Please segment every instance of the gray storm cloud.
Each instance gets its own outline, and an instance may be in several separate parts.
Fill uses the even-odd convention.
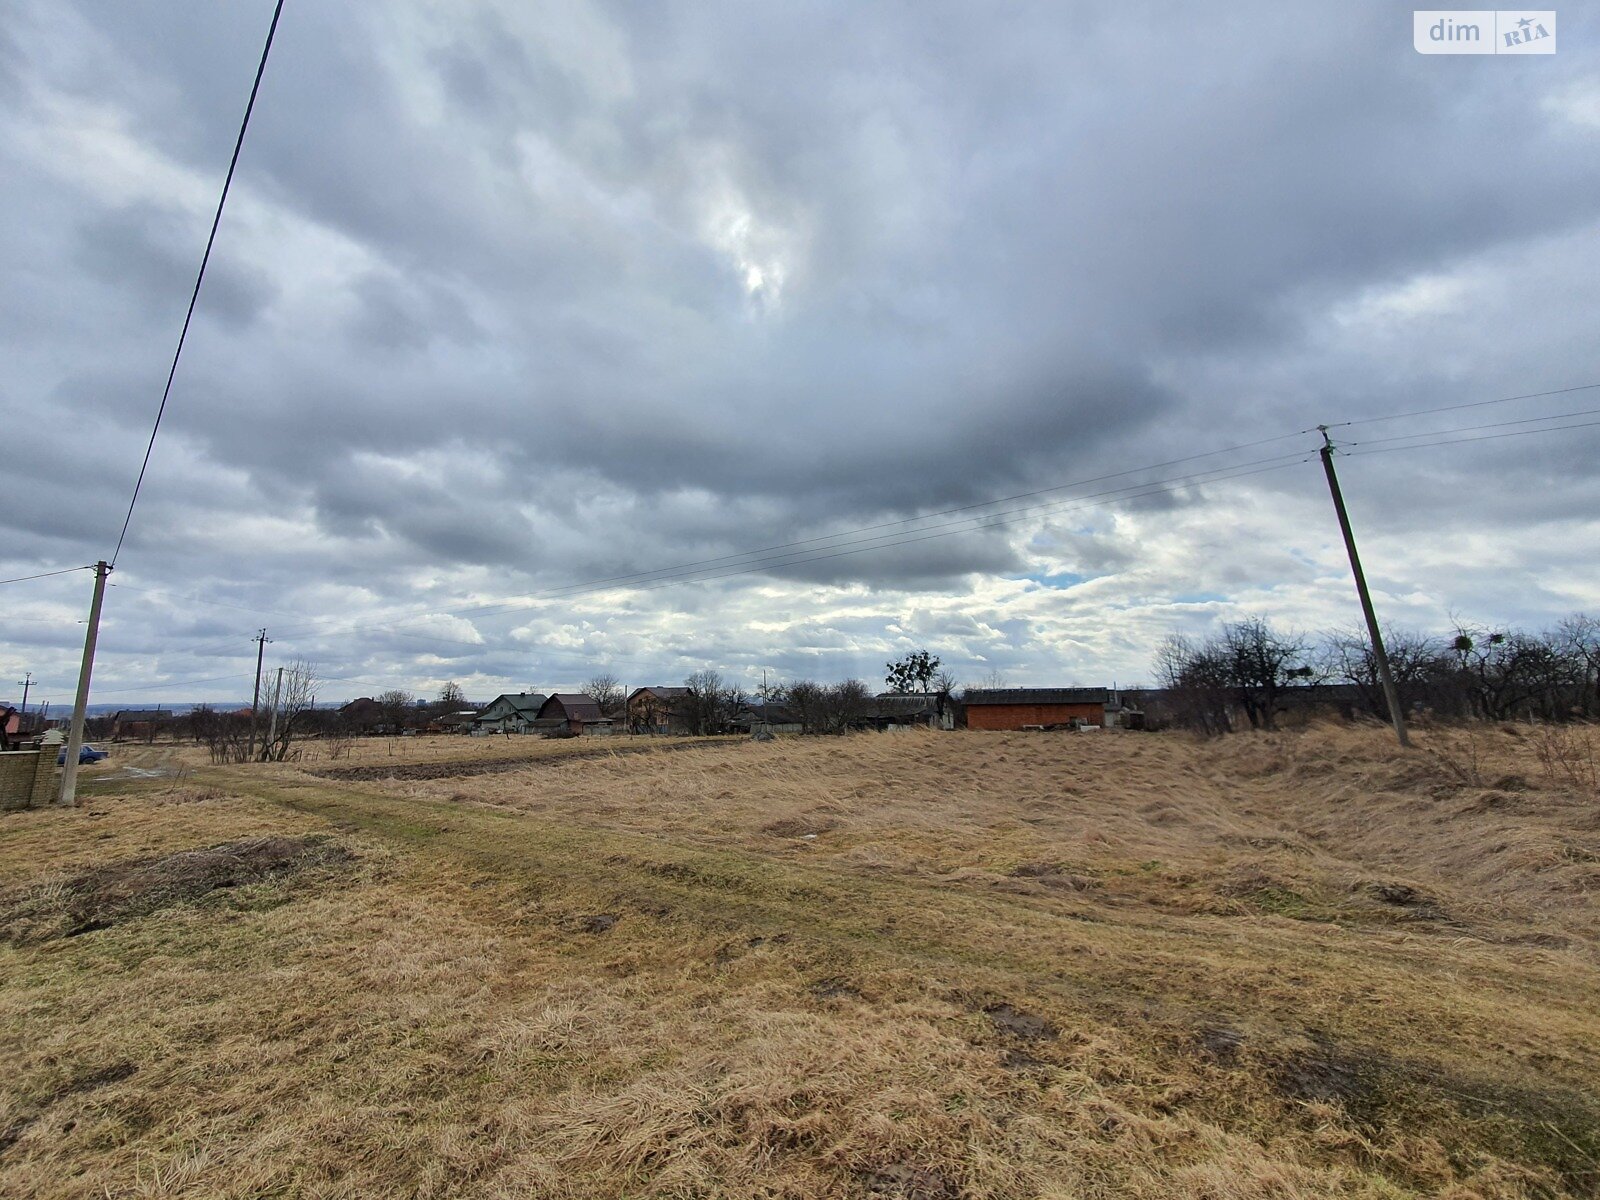
[[[384,640],[366,624],[803,539],[1340,420],[1600,380],[1592,318],[1600,274],[1600,163],[1594,16],[1564,11],[1560,54],[1519,60],[1423,58],[1410,49],[1410,13],[1393,5],[1237,5],[1205,16],[1163,5],[993,11],[964,6],[334,5],[288,6],[121,577],[130,585],[107,648],[106,687],[217,673],[192,647],[266,623],[348,631],[304,644],[333,670],[422,685],[439,673],[421,641]],[[7,524],[2,573],[91,561],[109,549],[139,460],[270,5],[30,4],[0,33],[0,234]],[[567,682],[611,658],[677,678],[704,653],[726,666],[875,670],[896,622],[926,602],[946,606],[923,627],[976,663],[1005,657],[1022,674],[1137,672],[1169,613],[1154,599],[1206,592],[1319,620],[1329,601],[1308,580],[1338,566],[1312,477],[1292,470],[1234,485],[1172,486],[1118,509],[1087,509],[702,584],[539,609],[541,628],[568,641]],[[1600,599],[1583,536],[1595,498],[1592,431],[1352,462],[1352,487],[1381,579],[1419,615],[1492,604],[1496,618],[1535,621]],[[451,671],[519,684],[510,618],[493,617],[481,649],[435,645]],[[7,656],[67,676],[77,630],[38,620],[3,630]],[[1488,586],[1478,564],[1531,528],[1526,587]],[[1117,578],[1148,607],[1123,613],[1110,593],[1042,595],[1029,578]],[[828,656],[795,655],[792,624],[821,621],[838,632]],[[1195,559],[1193,529],[1235,529],[1220,556]],[[27,604],[79,603],[52,580]]]

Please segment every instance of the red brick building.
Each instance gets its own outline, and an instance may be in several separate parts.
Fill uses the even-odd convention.
[[[1020,689],[969,689],[963,697],[968,729],[1013,730],[1066,726],[1075,722],[1098,726],[1104,725],[1106,707],[1111,698],[1109,690],[1101,688],[1024,688]]]

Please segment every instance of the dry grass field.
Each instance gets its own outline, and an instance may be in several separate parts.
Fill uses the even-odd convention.
[[[0,818],[0,1194],[9,1197],[733,1197],[1072,1198],[1571,1197],[1600,1195],[1600,808],[1580,732],[1556,747],[1539,729],[1430,730],[1404,755],[1377,730],[1327,727],[1204,743],[1173,735],[938,734],[725,743],[576,757],[567,743],[511,766],[458,759],[456,769],[318,775],[342,764],[190,769],[182,777],[98,784],[82,809]]]
[[[680,743],[688,739],[660,739],[619,735],[615,739],[551,740],[533,736],[492,736],[427,735],[403,737],[367,737],[350,739],[334,759],[329,748],[332,743],[311,739],[294,744],[295,764],[316,771],[354,767],[385,769],[440,763],[494,763],[517,759],[539,759],[570,754],[590,755],[601,745],[619,750],[647,745],[653,748]],[[117,742],[87,739],[111,754],[107,761],[83,768],[80,777],[86,780],[105,778],[115,780],[125,777],[128,769],[183,775],[209,765],[209,753],[202,744],[186,739],[164,739],[149,743],[135,741]]]

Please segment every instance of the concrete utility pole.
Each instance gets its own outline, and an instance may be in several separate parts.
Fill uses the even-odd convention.
[[[275,740],[284,668],[281,666],[277,668],[276,682],[274,687],[268,734],[262,749],[262,757],[264,761],[269,757],[271,747]]]
[[[64,749],[65,757],[59,801],[62,806],[76,806],[76,785],[86,712],[106,579],[111,569],[103,559],[95,565],[95,582],[77,690],[67,743]]]
[[[1397,691],[1353,535],[1333,463],[1333,449],[1327,426],[1317,426],[1325,440],[1320,452],[1331,495],[1343,536],[1374,653],[1375,663],[1398,742],[1403,747],[1409,747],[1410,743]]]
[[[258,644],[258,652],[251,712],[251,726],[246,761],[253,761],[258,723],[257,713],[259,704],[264,646],[271,640],[267,637],[265,628],[261,628],[255,640]]]
[[[20,713],[24,716],[26,715],[29,692],[31,688],[31,671],[25,673],[25,681],[17,681],[23,688]]]

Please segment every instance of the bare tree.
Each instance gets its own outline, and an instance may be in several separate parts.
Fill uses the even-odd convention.
[[[1228,663],[1232,684],[1253,728],[1274,729],[1281,691],[1295,682],[1305,682],[1314,676],[1315,669],[1307,663],[1307,639],[1299,633],[1277,631],[1263,618],[1253,617],[1223,626],[1220,641]]]
[[[1155,666],[1157,675],[1166,689],[1177,722],[1215,737],[1232,731],[1231,678],[1226,658],[1210,643],[1197,643],[1186,635],[1172,633],[1158,647]]]
[[[284,668],[281,687],[275,686],[276,713],[269,725],[270,739],[262,748],[262,761],[285,761],[289,756],[293,743],[306,732],[315,708],[315,690],[318,682],[315,667],[306,660],[296,660]]]
[[[1574,706],[1583,716],[1590,717],[1600,714],[1600,620],[1578,612],[1561,621],[1553,632],[1557,644],[1570,660],[1577,683],[1577,702]]]
[[[415,710],[415,696],[410,692],[399,689],[391,689],[377,695],[374,700],[381,710],[383,723],[388,733],[400,733]]]
[[[826,717],[826,688],[812,680],[799,680],[790,684],[787,689],[787,702],[798,718],[803,734],[817,734],[825,731]]]
[[[631,732],[653,734],[658,732],[668,714],[666,707],[653,692],[643,691],[626,700],[628,726]]]
[[[941,718],[952,704],[954,696],[960,685],[955,676],[947,667],[938,671],[932,678],[931,687],[935,696],[936,711]]]
[[[1452,669],[1440,640],[1414,631],[1389,629],[1383,631],[1383,639],[1397,693],[1403,708],[1425,702],[1437,707],[1443,698]],[[1324,676],[1352,684],[1361,698],[1361,710],[1386,722],[1390,717],[1371,642],[1365,629],[1333,630],[1323,637],[1321,656]]]
[[[826,689],[824,697],[824,732],[837,734],[846,732],[861,725],[871,712],[873,696],[870,688],[863,681],[851,679],[843,681]]]
[[[744,700],[742,690],[735,685],[725,682],[718,672],[708,669],[693,673],[684,681],[689,691],[683,702],[683,717],[687,732],[697,736],[724,732]]]
[[[462,710],[469,706],[464,692],[456,682],[450,680],[442,688],[436,702],[438,709],[442,712],[453,712]]]
[[[608,717],[615,717],[621,712],[625,699],[620,681],[615,675],[608,672],[595,675],[584,685],[583,692],[594,700],[601,710],[602,714]]]
[[[1450,650],[1459,665],[1459,676],[1474,714],[1487,720],[1507,720],[1523,714],[1544,716],[1553,719],[1564,715],[1560,695],[1573,691],[1585,668],[1571,657],[1563,654],[1553,639],[1542,638],[1519,631],[1495,631],[1458,622]]]
[[[206,745],[212,764],[239,763],[247,761],[250,755],[251,719],[248,713],[242,715],[232,712],[219,712],[209,707],[204,707],[191,714],[191,724],[195,739]]]

